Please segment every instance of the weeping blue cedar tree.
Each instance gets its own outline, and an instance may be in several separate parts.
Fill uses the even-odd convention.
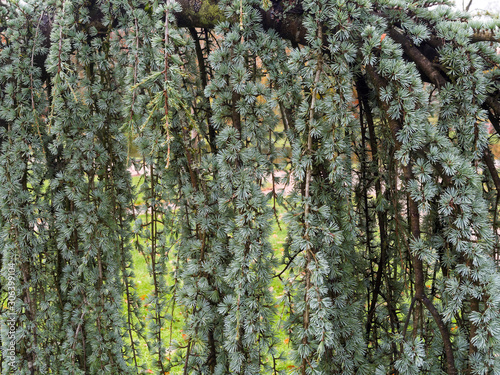
[[[471,19],[442,2],[336,1],[319,0],[264,3],[248,0],[210,4],[206,1],[153,2],[141,0],[100,2],[56,1],[2,2],[1,35],[0,185],[3,301],[8,295],[6,285],[12,265],[16,269],[14,313],[17,339],[15,361],[7,360],[10,337],[6,323],[2,325],[2,373],[141,373],[148,368],[157,373],[235,374],[282,373],[307,374],[423,374],[482,374],[499,372],[499,277],[496,264],[499,178],[491,152],[497,134],[489,135],[487,126],[499,130],[498,24]],[[287,237],[282,260],[268,242],[276,202],[282,206]],[[134,254],[144,256],[151,282],[149,295],[139,299],[133,261]],[[138,185],[132,185],[128,168],[131,162],[143,172]],[[285,173],[287,194],[276,190],[277,172]],[[129,139],[133,142],[140,158],[131,161]],[[1,312],[4,323],[12,310],[3,302]],[[272,293],[271,281],[281,282],[279,294]],[[261,190],[269,179],[274,186],[269,194]]]

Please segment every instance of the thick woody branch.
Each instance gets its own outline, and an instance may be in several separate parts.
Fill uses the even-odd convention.
[[[500,178],[498,174],[497,170],[495,166],[493,157],[490,151],[488,146],[484,151],[483,156],[483,160],[487,166],[488,169],[492,177],[493,182],[497,191],[497,195],[500,194]]]
[[[407,57],[414,62],[425,80],[435,85],[438,89],[444,86],[448,81],[447,77],[444,73],[437,69],[435,64],[402,33],[394,28],[390,29],[389,34],[393,40],[400,44]],[[489,111],[491,121],[496,130],[500,135],[500,126],[498,126],[500,115],[500,103],[494,95],[495,94],[491,94],[486,99],[483,106]]]
[[[177,21],[178,27],[199,28],[212,28],[220,22],[226,20],[223,9],[220,8],[217,0],[203,0],[196,2],[193,0],[176,0],[182,6],[182,11],[175,14]]]
[[[203,0],[195,5],[195,0],[176,0],[182,6],[182,11],[176,14],[177,23],[179,27],[204,28],[213,28],[220,22],[226,20],[223,9],[219,7],[217,0]],[[275,8],[274,6],[267,10],[261,8],[257,8],[260,13],[264,30],[273,29],[283,38],[289,40],[294,43],[306,44],[305,36],[306,32],[305,28],[302,23],[302,10],[299,8],[291,12],[284,14],[279,5]]]
[[[474,33],[471,38],[471,42],[475,43],[476,42],[495,42],[500,43],[500,37],[498,37],[496,33],[495,33],[490,30],[483,30]]]
[[[404,51],[409,58],[414,61],[418,68],[428,79],[432,83],[439,88],[445,85],[447,81],[440,72],[436,69],[432,63],[418,48],[414,46],[408,38],[394,28],[390,28],[389,34],[393,40],[402,46]]]

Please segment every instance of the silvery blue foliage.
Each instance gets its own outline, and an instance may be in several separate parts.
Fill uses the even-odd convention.
[[[197,374],[499,374],[500,282],[498,271],[498,193],[500,185],[492,151],[499,127],[499,87],[498,23],[475,20],[441,2],[385,0],[222,1],[218,3],[129,0],[94,2],[80,0],[10,1],[0,3],[0,209],[2,350],[0,365],[1,374],[134,374],[147,372]],[[282,256],[271,244],[274,219],[287,232]],[[133,259],[143,257],[148,276],[141,279]],[[150,281],[149,294],[138,296],[139,283]],[[142,172],[133,185],[128,169],[132,165]],[[282,28],[288,22],[298,28],[294,34]],[[177,22],[194,23],[190,28],[177,27]],[[201,13],[202,29],[193,21]]]

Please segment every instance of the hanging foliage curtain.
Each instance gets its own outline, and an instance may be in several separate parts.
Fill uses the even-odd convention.
[[[12,1],[0,2],[0,207],[2,351],[0,365],[1,374],[137,374],[147,372],[165,374],[492,374],[500,371],[500,275],[497,268],[499,179],[493,153],[500,129],[498,23],[473,20],[442,2],[304,0],[295,2],[223,1],[174,1],[117,0],[102,2],[80,0]],[[283,245],[273,243],[273,227],[285,237]],[[141,172],[132,182],[130,168]]]

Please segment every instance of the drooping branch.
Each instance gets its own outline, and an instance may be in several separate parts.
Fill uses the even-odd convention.
[[[365,116],[369,133],[369,138],[372,155],[372,162],[375,166],[375,187],[376,199],[381,199],[383,195],[382,185],[379,170],[379,154],[375,130],[375,126],[369,102],[369,89],[365,81],[362,76],[356,83],[360,106],[360,122]],[[380,244],[380,258],[371,302],[369,307],[367,321],[366,325],[367,333],[369,333],[375,314],[378,297],[381,291],[382,279],[382,275],[387,261],[388,251],[387,216],[387,211],[377,210],[377,217],[379,226]]]
[[[446,356],[447,368],[448,375],[455,375],[457,372],[454,362],[454,353],[449,333],[439,313],[433,303],[427,297],[424,286],[425,284],[422,259],[416,254],[411,256],[414,271],[415,293],[415,298],[423,304],[431,314],[440,331]],[[417,203],[408,193],[408,218],[412,237],[416,240],[420,239],[421,234],[420,223],[420,214]],[[368,65],[366,67],[367,76],[376,90],[379,104],[385,113],[389,113],[389,105],[380,98],[380,90],[388,85],[384,78],[380,76],[372,66]],[[387,121],[397,149],[402,146],[396,137],[402,128],[401,122],[397,119],[387,116]],[[404,179],[407,184],[411,181],[415,179],[410,163],[402,166]]]

